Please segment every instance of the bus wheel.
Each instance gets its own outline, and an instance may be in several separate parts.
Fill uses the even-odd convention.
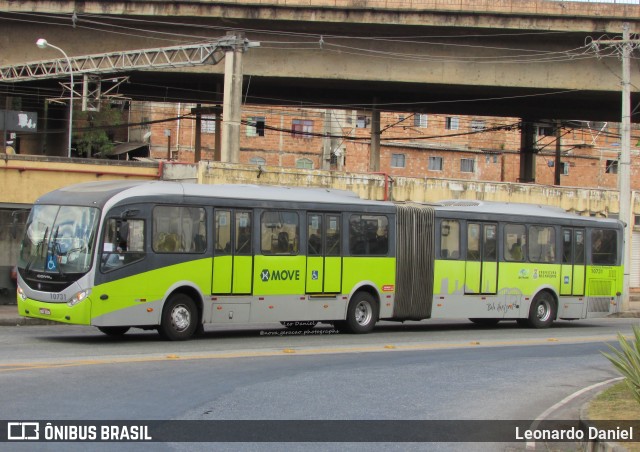
[[[280,323],[288,329],[294,331],[308,331],[312,329],[317,325],[318,321],[284,321]]]
[[[546,328],[550,327],[554,320],[556,315],[556,311],[555,302],[552,296],[547,292],[540,292],[533,300],[530,308],[529,319],[529,325],[533,328]]]
[[[161,323],[158,331],[163,338],[175,341],[188,339],[192,337],[198,328],[198,311],[195,303],[189,296],[179,293],[171,296],[168,300],[163,311]]]
[[[349,303],[347,311],[347,317],[345,321],[335,323],[337,328],[342,331],[356,334],[365,333],[372,331],[377,320],[377,304],[373,296],[366,292],[357,292],[353,297]]]
[[[496,325],[500,322],[500,319],[492,318],[469,318],[470,321],[475,324],[481,326],[488,327],[492,327]]]
[[[127,332],[129,331],[130,327],[122,326],[117,326],[113,327],[97,327],[99,331],[100,331],[105,334],[112,337],[118,337],[122,336]]]

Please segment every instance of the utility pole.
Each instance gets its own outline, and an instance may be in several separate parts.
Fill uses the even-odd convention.
[[[623,248],[624,252],[624,273],[622,297],[622,309],[626,311],[629,307],[630,270],[631,219],[630,156],[630,121],[631,117],[630,98],[630,58],[632,50],[640,46],[640,39],[630,39],[629,28],[629,23],[624,23],[622,40],[597,40],[592,43],[597,52],[599,45],[614,46],[621,52],[622,66],[622,101],[621,124],[621,151],[618,164],[619,214],[619,219],[625,223]]]
[[[562,172],[561,163],[561,121],[557,120],[555,128],[556,144],[555,150],[554,181],[554,185],[559,186],[561,185],[561,176]]]

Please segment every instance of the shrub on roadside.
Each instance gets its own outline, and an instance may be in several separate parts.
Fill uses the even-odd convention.
[[[640,404],[640,327],[634,326],[633,328],[634,338],[630,342],[626,340],[622,334],[618,332],[618,336],[620,351],[615,347],[608,345],[612,352],[611,354],[603,353],[604,356],[612,362],[612,363],[625,378],[626,383],[630,389],[636,401]]]

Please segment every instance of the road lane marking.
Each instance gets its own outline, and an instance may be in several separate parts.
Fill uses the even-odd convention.
[[[583,343],[615,341],[619,337],[613,335],[572,338],[566,338],[550,344],[547,338],[500,341],[489,341],[485,340],[480,344],[472,345],[468,342],[420,344],[394,344],[391,348],[389,344],[379,344],[367,346],[358,346],[315,348],[296,348],[290,347],[266,350],[230,351],[207,353],[160,354],[145,356],[100,358],[79,360],[45,361],[0,364],[0,373],[32,370],[99,365],[147,363],[169,361],[189,361],[213,359],[231,359],[281,356],[304,356],[315,355],[383,352],[387,353],[407,351],[428,351],[485,347],[497,347],[535,345],[579,344]]]

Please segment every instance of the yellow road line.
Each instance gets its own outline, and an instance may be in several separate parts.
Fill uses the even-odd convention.
[[[202,354],[186,354],[182,355],[174,353],[161,356],[130,357],[72,360],[53,363],[49,362],[43,362],[0,364],[0,373],[42,369],[54,369],[58,368],[116,364],[126,364],[177,361],[250,358],[261,357],[270,357],[290,355],[306,356],[313,355],[359,353],[411,351],[426,351],[468,348],[514,346],[531,345],[570,344],[613,341],[618,339],[616,335],[557,339],[549,338],[498,341],[476,341],[449,343],[417,344],[379,344],[367,346],[358,346],[319,348],[305,348],[297,349],[289,347],[277,350],[257,351],[218,352]]]

